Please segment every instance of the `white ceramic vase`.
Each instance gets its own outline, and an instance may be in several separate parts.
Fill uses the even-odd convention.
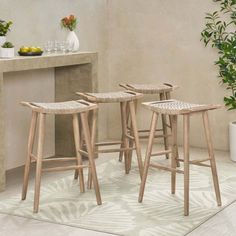
[[[0,46],[2,46],[6,41],[6,36],[0,36]]]
[[[236,122],[231,122],[229,125],[229,137],[230,153],[230,157],[232,161],[236,161]]]
[[[74,31],[70,31],[67,36],[66,42],[69,44],[69,47],[71,51],[75,52],[79,50],[79,49],[80,44],[79,46],[79,40],[77,36]]]
[[[14,48],[2,48],[1,46],[0,51],[0,57],[3,58],[12,58],[16,55],[14,55],[15,53]]]

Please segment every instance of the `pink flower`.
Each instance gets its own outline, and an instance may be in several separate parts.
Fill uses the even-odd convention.
[[[75,30],[77,25],[77,18],[73,15],[72,14],[68,16],[61,19],[61,24],[62,28],[69,29],[71,31]]]

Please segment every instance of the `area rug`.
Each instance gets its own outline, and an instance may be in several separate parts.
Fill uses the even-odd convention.
[[[183,176],[178,173],[176,195],[170,194],[170,173],[154,169],[150,169],[145,192],[143,204],[137,202],[138,196],[140,180],[136,163],[133,163],[132,171],[129,175],[125,175],[123,163],[118,162],[117,159],[108,159],[103,163],[97,166],[100,187],[103,204],[97,207],[95,196],[93,190],[88,190],[84,193],[80,193],[79,188],[78,181],[73,180],[73,174],[49,184],[42,182],[40,205],[40,210],[38,214],[32,214],[33,198],[33,192],[31,189],[25,201],[20,201],[20,194],[0,202],[0,212],[39,220],[72,226],[81,228],[127,236],[180,236],[185,235],[214,215],[236,199],[236,165],[225,158],[223,159],[219,158],[217,163],[221,189],[223,206],[217,207],[213,189],[210,169],[196,166],[191,166],[190,195],[190,214],[187,218],[183,214]],[[163,158],[162,162],[168,162]]]

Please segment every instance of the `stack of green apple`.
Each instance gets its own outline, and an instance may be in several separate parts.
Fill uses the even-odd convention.
[[[39,47],[31,46],[33,47],[29,46],[31,47],[26,46],[22,46],[19,51],[19,52],[24,53],[41,53],[42,51],[43,50]]]

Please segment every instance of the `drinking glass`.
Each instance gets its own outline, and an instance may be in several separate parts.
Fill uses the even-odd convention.
[[[67,46],[65,41],[61,41],[63,42],[60,42],[60,47],[59,45],[60,50],[62,53],[66,53],[67,49]]]
[[[52,52],[53,48],[53,42],[51,41],[47,41],[47,42],[44,47],[46,53],[50,54]]]
[[[56,39],[53,44],[53,50],[55,53],[59,51],[60,47],[60,45],[58,41]]]

